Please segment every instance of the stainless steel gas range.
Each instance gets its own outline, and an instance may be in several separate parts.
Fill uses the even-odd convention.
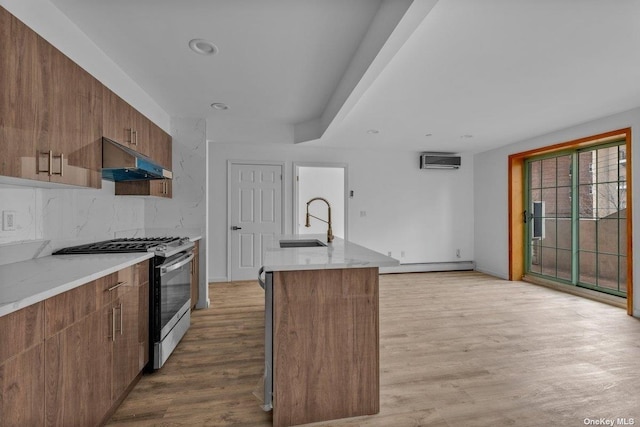
[[[153,252],[154,256],[150,263],[149,328],[150,355],[152,354],[147,370],[155,370],[161,368],[190,326],[190,264],[194,256],[193,249],[195,244],[187,238],[167,237],[158,238],[123,238],[64,248],[57,251],[53,255],[88,254],[142,252]]]

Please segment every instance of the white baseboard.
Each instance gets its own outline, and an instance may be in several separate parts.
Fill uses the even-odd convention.
[[[223,276],[219,277],[209,278],[208,281],[209,283],[216,282],[227,282],[229,281],[227,277],[226,276]]]
[[[474,270],[474,265],[473,261],[461,261],[457,262],[427,263],[422,263],[402,264],[398,266],[390,267],[381,267],[379,270],[380,274],[401,273],[426,272],[447,271],[470,270]]]
[[[490,276],[491,276],[505,280],[509,280],[508,276],[503,275],[493,271],[480,268],[477,268],[476,266],[475,271],[486,274]]]

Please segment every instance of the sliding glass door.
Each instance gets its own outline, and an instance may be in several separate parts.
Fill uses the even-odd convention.
[[[527,273],[541,276],[564,284],[584,287],[620,296],[626,297],[627,246],[626,223],[626,149],[623,141],[609,144],[530,158],[525,161],[526,176],[525,203],[527,210],[522,214],[526,223],[525,249]]]

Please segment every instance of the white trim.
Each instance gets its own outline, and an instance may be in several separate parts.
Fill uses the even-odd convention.
[[[299,167],[339,168],[344,169],[344,235],[343,239],[348,242],[349,204],[349,192],[348,163],[316,162],[293,162],[293,169],[292,204],[292,234],[298,234],[298,225],[297,221],[298,217],[298,183],[297,179]]]
[[[285,188],[285,181],[287,178],[286,174],[285,162],[261,161],[239,160],[235,160],[231,159],[227,161],[227,215],[226,219],[227,229],[227,279],[232,279],[231,258],[231,225],[230,221],[231,215],[231,178],[230,174],[232,165],[256,165],[279,166],[281,170],[281,232],[285,233],[285,201],[286,197]]]
[[[474,261],[461,261],[459,262],[422,263],[402,264],[398,266],[390,267],[380,267],[379,271],[380,274],[399,273],[435,272],[438,271],[459,271],[474,270]]]

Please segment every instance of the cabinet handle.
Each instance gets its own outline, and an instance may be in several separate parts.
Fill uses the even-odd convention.
[[[51,176],[51,171],[52,153],[51,151],[45,152],[43,152],[37,151],[36,156],[36,164],[37,174],[43,173],[47,173]],[[48,156],[49,161],[48,168],[47,170],[42,170],[40,167],[40,161],[41,157],[43,154]]]
[[[132,141],[133,145],[138,145],[137,142],[137,131],[132,129]]]
[[[120,303],[120,309],[119,307],[120,313],[120,334],[122,337],[123,333],[123,305],[124,304]]]
[[[133,145],[134,141],[134,129],[132,128],[127,129],[129,130],[130,136],[129,134],[129,139],[128,143]]]
[[[126,281],[122,281],[120,282],[119,282],[115,285],[107,289],[108,292],[110,292],[123,285],[127,283]]]
[[[112,309],[112,332],[111,339],[113,343],[115,340],[116,331],[115,316],[115,312],[116,308],[114,306]]]
[[[50,151],[50,167],[49,165],[50,170],[49,175],[58,175],[63,176],[63,169],[64,155],[62,152],[60,155],[54,156],[51,154],[52,152]],[[52,167],[52,162],[53,158],[59,158],[60,160],[60,172],[53,172],[51,171]]]

